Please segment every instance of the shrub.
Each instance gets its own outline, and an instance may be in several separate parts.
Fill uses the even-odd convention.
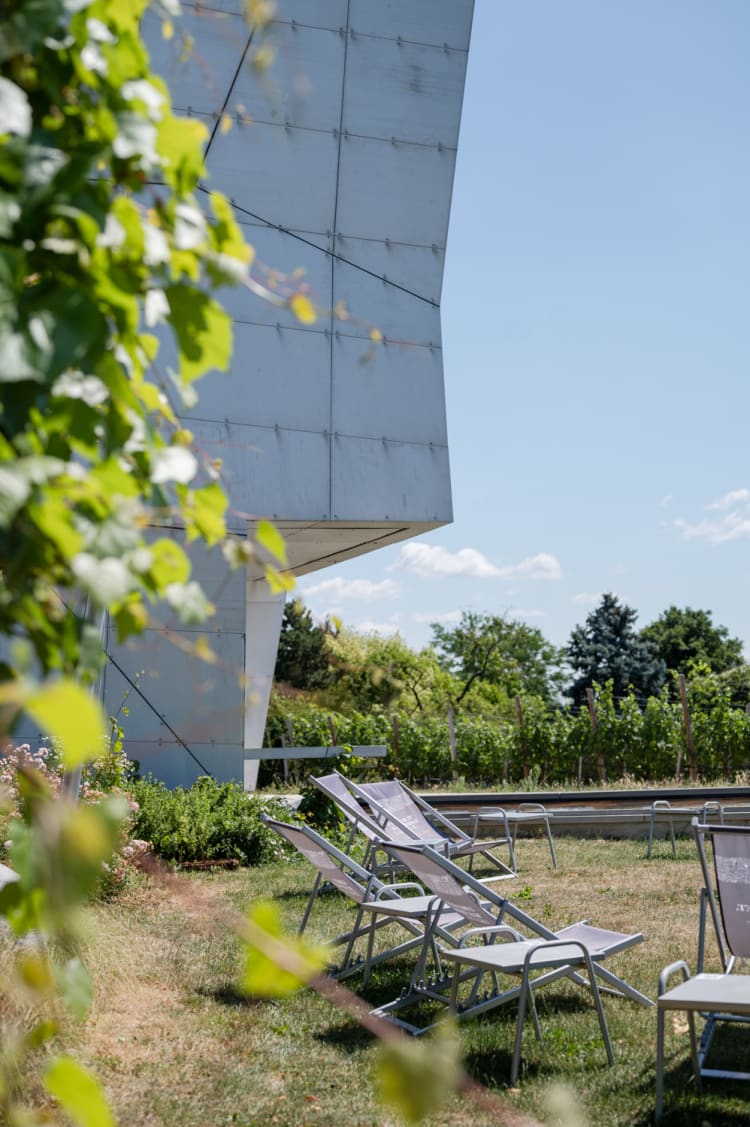
[[[10,827],[14,820],[30,820],[36,788],[27,786],[29,776],[39,781],[47,793],[54,797],[60,797],[63,776],[61,758],[54,744],[32,750],[31,745],[9,742],[0,751],[0,860],[13,865],[13,856]],[[130,803],[131,815],[123,821],[112,857],[104,863],[95,894],[103,898],[110,898],[122,890],[132,877],[139,859],[148,848],[148,843],[132,839],[132,819],[136,805],[120,784],[125,782],[130,765],[120,746],[108,742],[100,756],[84,767],[79,798],[82,805],[98,805],[109,795],[118,795]]]
[[[156,853],[166,861],[181,863],[186,862],[233,859],[244,865],[254,865],[279,857],[284,849],[282,840],[260,820],[263,812],[288,819],[289,810],[278,803],[247,794],[238,783],[219,783],[208,777],[200,777],[191,788],[170,789],[149,777],[132,784],[132,791],[139,808],[135,820],[135,830],[139,837],[147,839]]]

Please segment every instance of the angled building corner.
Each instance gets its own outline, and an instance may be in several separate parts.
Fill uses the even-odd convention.
[[[210,184],[230,199],[260,262],[286,275],[301,269],[320,309],[330,310],[308,326],[244,290],[227,290],[218,295],[234,320],[235,345],[231,373],[212,373],[199,384],[199,405],[185,417],[201,451],[222,459],[234,533],[246,537],[259,518],[271,518],[285,535],[291,568],[298,576],[416,535],[452,520],[441,342],[440,294],[473,5],[471,0],[281,0],[270,33],[277,60],[261,78],[249,67],[254,31],[242,20],[243,0],[212,0],[211,5],[183,4],[186,30],[194,42],[192,62],[183,64],[155,21],[144,27],[155,70],[169,82],[176,110],[203,118],[211,131],[206,157]],[[175,786],[203,774],[255,784],[258,763],[244,751],[261,745],[283,606],[256,577],[228,572],[218,553],[193,552],[195,572],[218,610],[206,633],[219,662],[209,667],[190,655],[192,631],[169,621],[171,638],[154,628],[134,645],[119,648],[110,633],[104,697],[110,714],[126,703],[127,752],[147,771]],[[218,126],[223,114],[233,115],[233,127],[225,132]],[[384,340],[374,346],[370,334],[374,327]],[[335,316],[344,304],[351,316]]]

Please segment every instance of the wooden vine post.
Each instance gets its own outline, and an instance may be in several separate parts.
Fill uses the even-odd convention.
[[[523,778],[526,779],[529,775],[529,765],[526,745],[523,732],[523,715],[521,698],[518,694],[515,698],[515,706],[517,723],[519,731],[519,741],[522,763]]]
[[[453,707],[449,705],[447,716],[450,756],[452,767],[452,778],[455,783],[458,777],[456,767],[456,763],[457,755]]]
[[[692,783],[697,782],[697,770],[694,741],[691,723],[687,695],[685,676],[680,674],[678,683],[687,745],[689,777]],[[680,760],[678,757],[677,772],[679,776],[681,768]]]
[[[592,730],[595,734],[598,724],[598,720],[593,689],[589,687],[586,690],[586,699],[592,726]],[[603,752],[601,748],[597,747],[597,765],[598,775],[600,783],[606,783],[606,770]]]

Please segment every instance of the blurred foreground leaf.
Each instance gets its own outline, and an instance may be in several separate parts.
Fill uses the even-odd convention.
[[[456,1091],[462,1074],[457,1032],[453,1023],[443,1022],[432,1037],[415,1040],[397,1039],[383,1045],[377,1069],[380,1099],[385,1105],[398,1111],[408,1124],[417,1124],[436,1112]]]
[[[263,901],[252,906],[247,915],[248,927],[245,937],[246,941],[245,963],[241,986],[246,995],[263,998],[276,998],[287,997],[305,985],[323,970],[328,960],[328,952],[326,946],[310,944],[299,938],[283,934],[279,911],[273,903]]]
[[[101,707],[87,690],[70,679],[63,678],[32,693],[25,702],[25,708],[36,721],[44,734],[50,736],[62,746],[65,768],[71,769],[101,753],[105,730],[104,715]]]
[[[45,1073],[43,1078],[44,1086],[60,1104],[68,1116],[80,1127],[115,1127],[115,1121],[101,1088],[95,1078],[86,1070],[70,1057],[61,1057],[54,1060]]]

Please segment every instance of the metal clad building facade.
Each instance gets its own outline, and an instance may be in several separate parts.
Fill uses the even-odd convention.
[[[183,5],[185,30],[193,39],[193,58],[182,64],[174,41],[165,41],[156,18],[144,26],[154,68],[169,82],[175,110],[203,119],[211,132],[206,155],[209,183],[230,199],[260,262],[288,276],[301,267],[322,315],[310,326],[240,288],[218,295],[234,320],[234,354],[230,373],[212,373],[198,384],[199,404],[185,416],[200,451],[222,460],[234,533],[245,536],[260,516],[274,519],[286,536],[292,569],[300,575],[452,520],[439,304],[473,0],[282,0],[266,37],[277,48],[274,64],[260,76],[249,63],[259,43],[243,18],[241,0],[209,0],[209,4]],[[136,644],[118,648],[110,634],[105,689],[107,709],[115,713],[127,695],[126,745],[132,758],[170,784],[187,784],[203,772],[253,785],[256,765],[244,748],[260,747],[283,604],[245,574],[228,573],[220,557],[194,552],[195,570],[218,610],[207,634],[220,663],[207,667],[179,646],[197,635],[171,621],[177,644],[154,627]],[[344,321],[333,315],[340,302],[354,315]],[[224,113],[234,117],[230,131],[219,128]],[[385,338],[374,347],[369,337],[372,326]]]

